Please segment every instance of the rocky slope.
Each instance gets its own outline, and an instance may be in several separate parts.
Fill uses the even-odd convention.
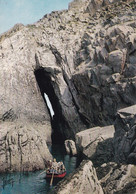
[[[6,137],[16,128],[19,135],[20,128],[16,123],[20,123],[25,129],[25,124],[32,125],[32,132],[26,134],[30,137],[40,129],[42,141],[50,141],[51,133],[53,127],[53,140],[74,139],[77,132],[90,127],[108,125],[113,123],[117,110],[132,105],[136,104],[136,21],[136,5],[135,1],[117,1],[75,0],[70,4],[69,9],[45,15],[41,20],[32,25],[24,26],[19,24],[5,34],[1,35],[0,40],[0,113],[1,131],[7,130],[7,133],[0,137],[1,141],[0,148],[2,149],[3,144],[7,146]],[[43,97],[45,92],[48,95],[52,104],[55,114],[52,119]],[[31,157],[30,149],[26,157]],[[15,148],[14,145],[10,152],[14,152]],[[18,151],[21,144],[17,143]],[[41,165],[45,161],[42,158]],[[13,132],[13,137],[17,136]]]
[[[129,163],[136,164],[136,105],[135,105],[119,110],[117,114],[117,117],[115,123],[115,128],[116,130],[114,138],[115,156],[115,160],[119,162],[126,163],[126,162]]]
[[[74,173],[70,175],[60,183],[58,184],[56,188],[55,188],[50,192],[48,193],[53,194],[62,194],[66,193],[67,194],[73,193],[82,194],[80,193],[88,194],[92,193],[93,194],[103,194],[103,191],[101,186],[99,182],[97,177],[95,167],[94,169],[93,165],[91,161],[83,161],[80,165],[80,166]]]
[[[106,163],[95,169],[93,166],[92,162],[87,160],[82,162],[77,170],[64,179],[54,187],[50,194],[61,194],[65,193],[68,194],[72,193],[77,194],[83,194],[81,193],[88,194],[135,194],[136,184],[136,166],[130,164],[128,165],[120,165],[113,162],[107,163],[106,165]]]
[[[136,105],[135,105],[117,111],[116,119],[114,125],[103,127],[96,127],[85,130],[80,132],[76,134],[75,139],[76,139],[75,144],[77,148],[77,152],[85,159],[91,160],[96,168],[96,175],[99,177],[97,182],[101,184],[104,194],[121,194],[126,193],[130,194],[135,194],[136,182],[136,165],[135,167],[136,161],[136,138],[135,140],[136,135],[135,131],[136,127]],[[70,185],[74,180],[76,176],[72,175],[67,178],[67,182],[64,181],[58,185],[54,192],[59,193],[65,188],[69,188],[69,193],[74,191],[74,187],[70,187]],[[74,142],[71,139],[72,143],[67,145],[68,140],[65,140],[66,148],[69,146],[67,152],[69,155],[69,150],[73,149]],[[76,174],[80,174],[80,170],[77,170]],[[89,177],[93,180],[94,178],[89,175]],[[79,182],[84,182],[84,178]],[[78,191],[74,192],[78,194]],[[88,174],[90,173],[88,169]],[[61,186],[59,189],[60,184]],[[76,183],[75,186],[76,189]]]
[[[96,169],[97,174],[99,181],[100,182],[102,187],[105,194],[135,194],[136,184],[136,166],[130,164],[128,165],[121,165],[114,163],[107,163],[109,164],[104,164],[100,167]]]

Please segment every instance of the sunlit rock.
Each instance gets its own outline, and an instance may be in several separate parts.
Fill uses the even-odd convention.
[[[58,184],[56,188],[52,189],[54,190],[49,193],[52,194],[59,194],[70,193],[79,194],[83,193],[88,194],[92,193],[93,194],[103,194],[103,191],[101,186],[98,180],[95,169],[91,161],[83,161],[80,165],[78,169],[74,172],[71,174],[64,180],[59,184]]]
[[[76,155],[77,153],[77,151],[75,143],[73,140],[66,140],[65,143],[65,147],[67,154]]]
[[[108,126],[104,127],[96,127],[85,130],[76,134],[76,145],[78,150],[83,156],[88,158],[92,160],[93,161],[95,165],[99,165],[109,161],[112,161],[114,157],[113,141],[114,131],[114,126]]]

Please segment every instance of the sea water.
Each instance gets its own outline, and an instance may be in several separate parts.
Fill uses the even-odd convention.
[[[45,194],[49,192],[57,182],[54,181],[52,186],[50,186],[50,183],[44,178],[45,176],[45,174],[39,174],[43,171],[35,171],[37,172],[32,172],[18,173],[20,172],[12,173],[8,173],[0,174],[0,194]],[[54,158],[56,158],[57,161],[63,161],[64,164],[67,170],[67,175],[73,171],[79,164],[79,160],[77,160],[77,157],[72,157],[66,154],[64,147],[61,145],[52,145],[54,146],[49,146],[49,150],[50,150]]]

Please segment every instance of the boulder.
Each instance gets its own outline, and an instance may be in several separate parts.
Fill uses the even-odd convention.
[[[136,105],[132,105],[134,106],[126,107],[128,108],[121,109],[118,111],[115,123],[115,131],[114,140],[115,156],[115,160],[120,162],[127,163],[136,163],[136,125]]]
[[[76,155],[77,153],[77,151],[75,143],[73,140],[65,140],[65,147],[67,154]]]
[[[53,194],[62,194],[66,193],[83,194],[81,193],[90,194],[90,193],[97,194],[103,194],[103,191],[99,182],[97,178],[96,172],[91,161],[83,161],[80,165],[77,170],[64,179],[59,183],[57,185],[51,192],[48,193]]]
[[[22,124],[17,122],[14,123],[10,122],[3,122],[5,123],[0,123],[1,128],[0,129],[0,172],[15,171],[33,171],[43,169],[47,166],[46,165],[47,160],[53,159],[49,151],[46,143],[47,141],[47,135],[46,131],[48,131],[48,126],[44,125],[40,125],[36,123],[32,123],[30,124],[29,122],[24,125],[23,121]]]
[[[111,65],[112,70],[113,68],[113,73],[121,73],[124,68],[125,61],[126,59],[126,55],[125,57],[123,52],[119,50],[115,50],[115,51],[110,52],[108,58],[108,62],[107,62],[110,67]]]
[[[105,162],[107,162],[113,160],[113,141],[114,131],[114,127],[112,124],[111,126],[101,127],[96,127],[89,129],[83,131],[76,134],[76,145],[78,149],[78,151],[82,153],[83,156],[88,158],[92,160],[93,161],[95,165],[99,165]]]

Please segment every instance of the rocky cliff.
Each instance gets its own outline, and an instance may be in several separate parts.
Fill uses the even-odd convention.
[[[99,168],[95,169],[91,161],[86,160],[82,162],[77,170],[59,183],[58,183],[56,187],[54,187],[50,194],[61,194],[65,193],[70,194],[70,193],[79,194],[85,193],[86,194],[129,194],[135,194],[136,184],[136,166],[130,164],[128,165],[119,165],[113,162],[106,164],[101,165]]]
[[[132,105],[136,104],[136,21],[136,6],[135,1],[109,1],[104,0],[100,1],[92,0],[75,0],[69,5],[69,9],[45,15],[43,18],[33,25],[24,26],[19,24],[9,31],[0,36],[0,42],[0,115],[1,131],[4,131],[4,135],[1,135],[1,142],[0,147],[6,150],[3,154],[8,153],[9,161],[5,159],[1,161],[11,168],[11,153],[16,148],[9,146],[7,149],[6,143],[8,135],[16,129],[19,135],[20,127],[15,123],[20,123],[23,128],[28,124],[27,131],[32,124],[32,131],[37,132],[41,132],[40,138],[44,141],[50,141],[51,134],[53,129],[53,140],[74,139],[77,132],[90,127],[108,125],[113,123],[117,110]],[[55,114],[52,119],[44,98],[44,92],[48,95],[53,107]],[[15,145],[20,146],[19,141],[15,141]],[[41,155],[41,166],[44,161]],[[28,135],[31,139],[33,132]],[[29,151],[28,156],[32,156]],[[48,154],[47,158],[51,158]],[[7,131],[5,134],[5,127]]]

